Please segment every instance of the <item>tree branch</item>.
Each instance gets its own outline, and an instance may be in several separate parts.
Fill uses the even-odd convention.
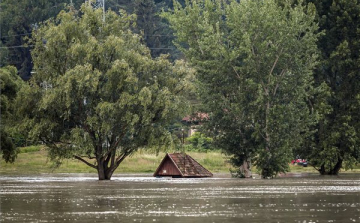
[[[282,53],[282,49],[281,49],[278,55],[277,55],[272,67],[269,74],[268,82],[270,85],[270,79],[275,68]]]
[[[320,169],[316,168],[315,166],[310,164],[310,166],[312,166],[316,171],[320,172]]]
[[[276,60],[275,60],[271,69],[269,75],[272,75],[273,72],[279,59],[280,55],[279,54],[276,58]]]
[[[278,79],[280,79],[277,83],[273,92],[274,97],[275,96],[278,88],[279,86],[279,82],[282,78],[286,72],[286,69],[282,70],[282,72],[280,74],[280,78]]]
[[[204,55],[204,52],[201,47],[199,43],[199,39],[197,35],[195,35],[197,40],[198,46],[202,55]]]
[[[115,162],[115,151],[113,151],[111,155],[111,166],[113,166]]]
[[[112,156],[110,155],[112,154],[108,154],[107,157],[106,157],[104,162],[109,163],[110,160]]]
[[[120,165],[120,164],[130,153],[126,151],[127,152],[125,152],[116,159],[116,167]]]
[[[121,134],[118,138],[118,140],[113,144],[115,145],[110,145],[110,149],[104,154],[104,158],[103,161],[111,152],[112,154],[112,151],[116,150],[116,149],[120,143],[122,139],[125,134],[125,130],[127,126],[126,124],[123,128],[123,134]]]
[[[91,159],[96,159],[96,157],[91,157],[90,155],[88,156],[79,156],[79,157]]]
[[[236,70],[234,66],[232,66],[233,69],[236,74],[236,75],[240,81],[240,78],[241,80],[240,76]]]
[[[74,155],[74,158],[81,161],[87,165],[95,169],[97,169],[97,166],[94,165],[85,160],[79,156]]]
[[[269,92],[267,87],[266,89],[264,82],[262,81],[261,81],[261,84],[265,92],[265,95],[269,96]]]

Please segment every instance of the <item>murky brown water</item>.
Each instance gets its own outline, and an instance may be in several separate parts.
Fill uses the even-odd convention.
[[[19,177],[0,176],[0,222],[169,222],[173,223],[178,222],[285,222],[305,223],[316,222],[360,222],[360,174],[346,174],[339,177],[323,177],[316,175],[312,175],[305,177],[289,177],[270,180],[252,179],[248,180],[225,178],[193,179],[169,179],[137,176],[119,175],[109,182],[98,182],[95,175],[60,175],[17,176]]]

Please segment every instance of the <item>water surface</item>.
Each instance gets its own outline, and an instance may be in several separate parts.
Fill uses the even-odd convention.
[[[292,222],[299,223],[322,222],[360,222],[360,174],[345,174],[338,177],[323,177],[316,175],[284,177],[272,180],[252,179],[235,179],[218,177],[201,179],[185,179],[155,178],[148,176],[117,175],[110,181],[97,181],[96,175],[62,174],[51,175],[17,176],[0,176],[0,222],[173,222]]]

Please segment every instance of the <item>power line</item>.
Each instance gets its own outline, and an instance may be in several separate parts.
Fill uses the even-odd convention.
[[[18,45],[20,46],[14,46],[4,47],[0,47],[0,49],[17,48],[26,48],[36,46],[34,45],[26,45],[28,46],[22,45]]]
[[[143,35],[146,37],[176,37],[173,35]]]
[[[143,37],[175,37],[174,35],[168,34],[158,34],[154,35],[143,35]],[[18,36],[24,36],[32,34],[32,32],[29,32],[25,33],[13,35],[1,36],[0,37],[1,38],[15,37]]]
[[[17,36],[25,36],[33,33],[30,32],[29,33],[25,33],[21,34],[13,35],[1,36],[0,38],[16,37]]]
[[[156,50],[160,49],[165,50],[173,50],[177,48],[150,48],[148,49]]]
[[[4,47],[0,47],[0,49],[4,49],[15,48],[24,48],[33,47],[36,45],[26,45],[28,46],[22,45],[18,45],[20,46],[14,46]],[[160,48],[150,48],[148,49],[155,50],[173,50],[176,48],[171,48],[167,47],[169,48],[163,47],[165,48],[158,47]]]

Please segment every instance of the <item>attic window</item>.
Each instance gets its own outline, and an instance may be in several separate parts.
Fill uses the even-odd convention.
[[[163,173],[167,173],[167,169],[166,171],[164,168]]]

